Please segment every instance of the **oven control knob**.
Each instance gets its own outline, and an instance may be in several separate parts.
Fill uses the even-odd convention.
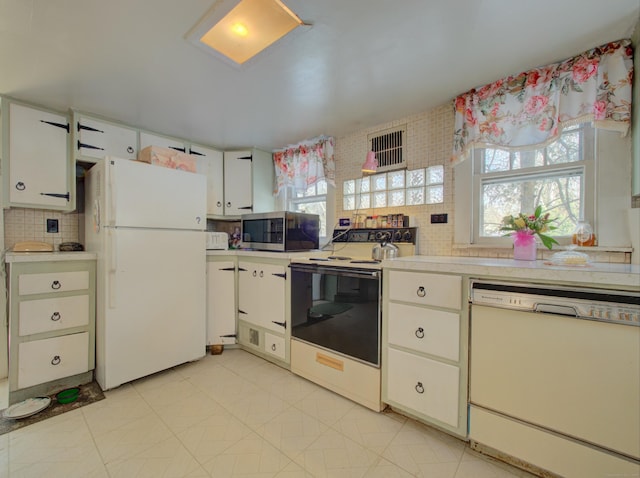
[[[385,238],[385,231],[377,231],[375,234],[375,236],[376,240],[381,241]]]
[[[393,239],[396,242],[400,242],[402,239],[402,231],[398,230],[394,232]]]
[[[410,230],[406,230],[403,235],[403,241],[406,242],[411,242],[413,238],[412,236],[412,232]]]

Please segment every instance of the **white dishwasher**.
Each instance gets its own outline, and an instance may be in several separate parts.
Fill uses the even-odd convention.
[[[522,467],[544,470],[566,477],[640,476],[640,293],[633,292],[480,281],[472,280],[470,287],[470,354],[469,437],[473,448],[504,459]]]

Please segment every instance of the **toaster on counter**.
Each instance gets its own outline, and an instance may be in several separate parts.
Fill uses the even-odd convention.
[[[228,234],[224,232],[207,232],[206,249],[209,250],[228,250]]]

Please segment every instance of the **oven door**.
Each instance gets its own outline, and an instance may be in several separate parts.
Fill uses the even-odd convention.
[[[376,270],[325,266],[291,263],[291,309],[292,337],[296,339],[366,363],[378,367],[380,366],[380,334],[381,312],[380,307],[381,285],[381,271]]]

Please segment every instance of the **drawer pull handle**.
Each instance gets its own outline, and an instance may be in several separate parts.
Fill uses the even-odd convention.
[[[264,277],[264,272],[261,270],[259,274],[259,275],[261,278]]]
[[[127,152],[127,153],[131,154],[134,153],[135,150],[134,149],[132,146],[128,146],[126,150]]]
[[[420,339],[424,338],[425,334],[424,333],[424,329],[421,327],[419,327],[415,332],[415,336]]]
[[[415,387],[416,392],[420,394],[423,394],[425,390],[421,382],[418,382]]]
[[[272,351],[274,351],[275,353],[276,349],[276,344],[272,344],[271,347]]]
[[[61,319],[61,316],[59,312],[54,312],[51,317],[52,322],[53,321],[57,321]]]
[[[55,366],[61,363],[61,359],[59,355],[55,355],[51,361],[51,364]]]
[[[422,286],[420,286],[417,290],[417,296],[422,298],[426,296],[426,291],[424,287]]]
[[[15,188],[19,191],[24,191],[26,189],[26,185],[22,182],[21,181],[17,183],[16,182]]]
[[[55,290],[57,290],[61,288],[61,283],[57,280],[56,280],[51,284],[51,288]]]
[[[257,272],[255,269],[252,274],[253,277],[256,277],[257,276]]]

